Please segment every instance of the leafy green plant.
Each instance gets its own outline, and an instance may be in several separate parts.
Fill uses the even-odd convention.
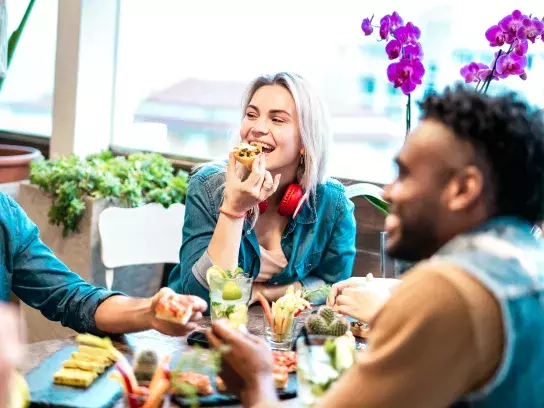
[[[43,160],[32,163],[31,167],[30,182],[36,185],[43,191],[53,196],[53,203],[48,214],[50,222],[54,225],[62,225],[65,238],[71,232],[76,232],[85,210],[85,198],[103,198],[112,200],[121,207],[137,207],[152,202],[159,203],[166,207],[176,203],[184,203],[187,187],[187,174],[181,170],[176,173],[171,162],[160,154],[142,153],[131,154],[127,157],[115,156],[109,151],[80,158],[74,155],[54,160]]]

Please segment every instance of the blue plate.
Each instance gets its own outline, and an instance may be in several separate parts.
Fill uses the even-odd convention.
[[[32,406],[41,406],[75,408],[103,408],[112,407],[123,394],[121,386],[118,382],[108,378],[109,372],[115,368],[109,368],[102,374],[86,389],[57,385],[53,383],[53,379],[54,373],[62,367],[62,362],[69,359],[72,352],[77,351],[78,345],[63,348],[51,356],[25,377],[27,381],[30,389]]]

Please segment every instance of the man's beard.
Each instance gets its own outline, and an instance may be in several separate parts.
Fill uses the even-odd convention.
[[[387,255],[395,259],[411,262],[417,262],[432,256],[439,248],[439,240],[436,232],[435,223],[429,216],[423,216],[418,221],[406,223],[401,218],[400,227],[400,236],[394,246],[387,248]]]

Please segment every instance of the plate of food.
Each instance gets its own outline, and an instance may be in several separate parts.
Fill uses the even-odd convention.
[[[199,407],[231,405],[241,402],[236,396],[229,393],[223,380],[211,370],[209,373],[203,373],[201,369],[200,372],[194,371],[181,371],[173,376],[171,380],[174,385],[172,391],[172,401],[183,407],[191,407],[191,404],[198,402]],[[274,370],[273,375],[279,399],[288,399],[296,397],[297,393],[296,364],[296,353],[292,351],[273,351],[274,363]]]
[[[51,356],[26,376],[30,393],[30,399],[33,405],[53,406],[57,407],[100,408],[112,406],[118,400],[122,393],[119,383],[111,382],[107,377],[113,365],[121,361],[126,361],[125,357],[114,348],[109,338],[101,338],[87,334],[81,334],[76,337],[77,345],[65,347]]]

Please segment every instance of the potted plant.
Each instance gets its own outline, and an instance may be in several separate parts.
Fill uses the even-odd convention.
[[[153,202],[160,203],[166,207],[174,203],[184,203],[187,186],[187,174],[181,171],[176,172],[171,162],[160,154],[138,153],[127,156],[114,156],[111,152],[107,151],[81,158],[74,155],[53,160],[39,160],[33,163],[30,176],[30,184],[21,184],[18,201],[30,217],[39,227],[41,238],[68,267],[93,283],[104,285],[104,267],[101,261],[99,246],[98,219],[100,212],[109,206],[136,207]]]
[[[2,144],[0,147],[0,183],[14,182],[29,178],[30,168],[30,163],[35,159],[41,156],[40,151],[31,147],[15,146]],[[17,45],[27,22],[35,2],[35,0],[30,0],[23,17],[17,29],[11,35],[8,41],[7,34],[7,27],[6,23],[7,17],[5,0],[0,0],[0,92],[2,88]]]

